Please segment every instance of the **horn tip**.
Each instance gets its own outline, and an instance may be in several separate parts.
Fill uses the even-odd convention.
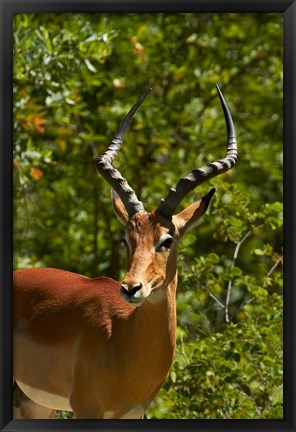
[[[212,197],[215,193],[216,192],[216,188],[211,188],[211,189],[208,194],[207,196],[210,198],[212,198]]]
[[[212,198],[216,191],[216,188],[211,188],[211,189],[208,193],[208,194],[203,197],[202,200],[204,202],[205,206],[206,210],[207,209],[209,205]]]
[[[218,93],[221,98],[222,94],[222,93],[220,88],[218,84],[216,83],[215,85]]]
[[[151,92],[153,89],[152,87],[148,87],[145,93],[146,96],[148,96]]]

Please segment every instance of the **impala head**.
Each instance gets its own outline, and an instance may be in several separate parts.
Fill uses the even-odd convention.
[[[113,204],[119,220],[125,227],[125,233],[124,242],[128,251],[128,271],[122,283],[121,290],[122,297],[131,304],[139,306],[146,300],[150,302],[157,302],[165,296],[165,289],[173,279],[176,273],[177,247],[179,241],[186,232],[198,224],[208,207],[216,189],[211,189],[207,195],[190,205],[178,214],[174,214],[177,207],[183,198],[191,191],[205,181],[227,171],[237,163],[237,146],[234,125],[228,108],[218,85],[217,89],[223,110],[227,129],[227,150],[226,157],[193,170],[186,176],[180,179],[177,184],[159,204],[155,211],[151,213],[147,213],[144,208],[143,203],[139,201],[134,191],[129,185],[126,179],[121,176],[120,172],[113,167],[112,163],[121,145],[124,134],[135,112],[152,89],[147,90],[126,116],[117,134],[104,154],[97,157],[96,162],[99,171],[112,187]]]

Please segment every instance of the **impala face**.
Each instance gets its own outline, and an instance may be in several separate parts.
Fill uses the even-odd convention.
[[[157,302],[165,298],[165,288],[174,276],[176,266],[177,244],[176,229],[172,222],[154,213],[150,214],[144,211],[136,214],[127,222],[124,241],[128,252],[128,266],[129,270],[122,283],[121,290],[122,297],[131,304],[135,306],[139,306],[146,300],[153,302]]]

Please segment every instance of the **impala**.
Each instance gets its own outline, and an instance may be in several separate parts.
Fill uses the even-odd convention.
[[[237,146],[235,132],[231,115],[221,92],[217,86],[227,128],[227,150],[226,157],[192,171],[178,182],[152,213],[147,213],[128,182],[112,164],[122,142],[124,134],[134,114],[151,89],[147,90],[126,116],[118,132],[107,151],[96,159],[97,169],[112,187],[113,203],[117,216],[126,229],[124,239],[128,252],[128,272],[121,283],[106,277],[90,278],[67,271],[50,268],[35,268],[14,271],[14,418],[53,418],[56,410],[72,410],[76,419],[141,419],[168,376],[174,357],[176,338],[177,245],[182,236],[199,222],[209,205],[215,189],[174,216],[176,209],[183,198],[202,182],[229,170],[237,162]]]

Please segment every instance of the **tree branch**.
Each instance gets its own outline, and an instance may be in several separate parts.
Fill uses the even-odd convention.
[[[262,227],[262,225],[250,229],[246,234],[245,234],[241,240],[237,242],[233,257],[233,258],[230,269],[234,267],[238,256],[239,251],[242,245],[248,238],[250,236],[254,229]],[[232,288],[233,281],[231,278],[228,283],[226,299],[225,306],[225,319],[226,323],[230,323],[229,314],[229,306]]]
[[[271,275],[277,267],[282,261],[283,260],[283,256],[280,256],[273,265],[270,269],[266,274],[266,278],[263,284],[264,289],[267,285],[267,280]]]
[[[220,307],[224,309],[225,307],[225,305],[221,303],[219,299],[218,299],[211,293],[209,293],[209,295]]]

